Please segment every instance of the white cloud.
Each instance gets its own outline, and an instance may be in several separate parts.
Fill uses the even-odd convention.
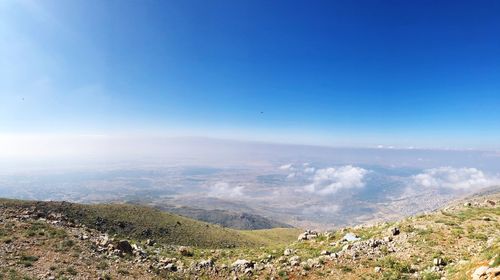
[[[498,178],[485,175],[482,171],[475,168],[464,168],[442,167],[437,168],[427,169],[422,173],[412,176],[413,181],[416,185],[425,187],[438,188],[436,187],[455,189],[465,189],[485,187],[496,184],[500,182]]]
[[[291,164],[286,164],[279,167],[279,169],[284,170],[293,170],[294,168],[292,164],[290,163]]]
[[[239,186],[231,187],[228,183],[224,182],[219,182],[214,185],[210,187],[209,196],[215,197],[226,198],[233,198],[242,197],[243,195],[244,186]]]
[[[341,189],[358,188],[364,187],[365,184],[363,180],[365,176],[369,171],[362,168],[349,165],[336,168],[332,167],[323,169],[317,169],[312,179],[314,181],[305,187],[306,191],[325,195],[334,193]]]
[[[316,169],[313,167],[308,167],[304,169],[304,173],[314,173]]]

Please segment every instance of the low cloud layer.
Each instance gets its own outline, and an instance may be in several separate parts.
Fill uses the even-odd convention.
[[[223,198],[235,198],[242,197],[243,195],[244,186],[237,186],[233,187],[228,184],[229,183],[223,182],[219,182],[214,185],[210,187],[210,190],[208,194],[209,196]]]
[[[334,193],[341,189],[360,188],[365,186],[364,177],[370,172],[362,168],[349,165],[339,167],[333,167],[316,170],[312,178],[312,183],[306,186],[305,190],[309,192],[325,195],[333,194]]]
[[[472,189],[490,186],[500,183],[500,178],[488,176],[480,170],[475,168],[464,168],[443,167],[435,168],[424,170],[425,171],[412,177],[414,183],[419,186],[433,188],[446,188],[460,190]]]

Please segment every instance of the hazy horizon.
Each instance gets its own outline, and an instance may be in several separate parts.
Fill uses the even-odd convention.
[[[374,1],[203,1],[199,0],[177,1],[0,0],[0,193],[0,197],[92,203],[127,202],[160,207],[181,206],[255,213],[297,226],[327,227],[396,218],[437,208],[450,200],[500,183],[500,38],[499,1],[422,1],[414,2]]]

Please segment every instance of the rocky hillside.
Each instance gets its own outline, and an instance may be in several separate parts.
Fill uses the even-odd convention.
[[[413,216],[395,223],[383,223],[371,226],[360,226],[325,232],[306,231],[299,235],[291,229],[278,229],[255,231],[233,231],[205,224],[208,236],[220,234],[217,238],[234,240],[229,243],[208,242],[203,245],[185,244],[188,239],[171,237],[165,238],[155,232],[162,227],[168,229],[165,234],[190,234],[170,227],[159,216],[145,217],[145,208],[120,208],[123,213],[113,213],[108,206],[88,207],[63,203],[52,204],[4,200],[0,202],[0,279],[242,279],[498,279],[500,275],[500,195],[495,191],[457,202],[435,212]],[[146,225],[151,231],[151,235],[140,234]],[[180,220],[181,225],[198,221]],[[235,243],[235,238],[239,238],[245,242]],[[288,240],[293,233],[295,242]],[[164,226],[155,226],[156,220]]]
[[[89,205],[64,202],[43,202],[0,199],[0,207],[9,211],[14,211],[14,215],[19,214],[36,218],[58,220],[62,226],[75,227],[81,226],[101,232],[136,240],[154,239],[165,244],[183,245],[208,248],[228,248],[245,246],[249,247],[266,245],[271,241],[260,238],[256,238],[245,233],[215,225],[194,220],[148,207],[125,204],[111,204]],[[290,233],[296,233],[296,229],[290,229]]]

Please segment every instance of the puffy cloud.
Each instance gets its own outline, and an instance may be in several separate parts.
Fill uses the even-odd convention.
[[[304,169],[304,173],[314,173],[316,169],[313,167],[308,167]]]
[[[310,166],[310,163],[305,163],[295,165],[291,163],[280,166],[279,169],[291,172],[287,175],[287,179],[301,178],[305,176],[310,176],[310,174],[314,174],[316,170],[316,168]]]
[[[214,185],[210,187],[209,196],[225,198],[234,198],[243,196],[243,194],[244,186],[241,186],[231,187],[228,183],[224,182],[219,182]]]
[[[482,171],[475,168],[464,168],[442,167],[437,168],[427,169],[422,173],[412,176],[413,181],[416,185],[425,187],[438,188],[436,187],[455,189],[467,189],[485,187],[496,184],[500,182],[498,178],[486,176]]]
[[[369,171],[362,168],[349,165],[336,168],[332,167],[323,169],[316,170],[312,179],[313,182],[305,187],[306,191],[325,195],[332,194],[336,192],[341,189],[358,188],[364,187],[365,184],[363,180],[365,176]]]
[[[292,164],[290,163],[291,164],[286,164],[279,167],[279,169],[284,170],[293,170],[294,168]]]

